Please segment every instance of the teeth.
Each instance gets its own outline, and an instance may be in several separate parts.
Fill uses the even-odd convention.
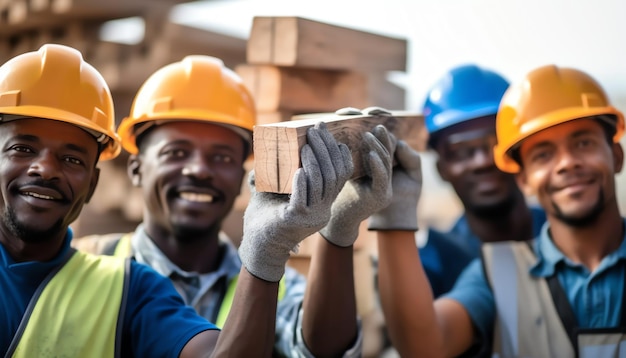
[[[36,198],[48,200],[55,200],[55,198],[50,196],[40,194],[32,192],[26,192],[25,194]]]
[[[180,197],[185,200],[197,202],[202,202],[209,203],[213,202],[213,196],[211,195],[198,193],[188,192],[180,192]]]

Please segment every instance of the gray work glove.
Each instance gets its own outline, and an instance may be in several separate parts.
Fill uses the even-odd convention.
[[[379,125],[370,132],[364,133],[361,154],[363,169],[366,176],[348,181],[345,185],[332,206],[330,222],[319,232],[325,239],[337,246],[346,247],[353,245],[358,236],[360,223],[374,213],[390,204],[392,197],[392,189],[391,185],[393,153],[395,148],[395,138],[389,134],[385,126]]]
[[[302,167],[297,170],[293,179],[292,194],[283,194],[256,192],[254,188],[254,175],[252,171],[249,178],[251,198],[244,214],[243,236],[239,252],[243,264],[252,275],[267,281],[276,282],[281,279],[290,253],[302,240],[316,232],[326,225],[330,217],[331,205],[346,182],[351,176],[354,169],[350,149],[344,144],[338,143],[326,128],[325,123],[320,122],[307,131],[307,143],[301,150]]]
[[[417,151],[411,148],[406,142],[399,140],[396,146],[395,157],[397,164],[394,168],[392,182],[393,197],[391,203],[385,208],[370,217],[368,228],[370,230],[392,230],[417,231],[417,205],[420,197],[422,184],[421,160]]]

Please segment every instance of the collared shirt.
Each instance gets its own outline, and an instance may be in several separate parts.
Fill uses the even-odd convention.
[[[475,258],[480,256],[481,244],[482,241],[471,230],[466,215],[462,215],[457,221],[448,233],[456,242],[469,252],[471,256]],[[546,216],[543,209],[536,207],[530,207],[532,222],[532,234],[534,238],[540,235],[542,227],[546,221]]]
[[[436,298],[451,290],[461,273],[473,259],[480,257],[480,249],[482,241],[471,231],[466,216],[462,215],[456,222],[450,231],[445,233],[429,228],[425,244],[418,246],[421,261],[432,288],[434,297]],[[533,236],[538,236],[546,219],[545,213],[541,208],[531,207],[531,211],[533,230]]]
[[[538,277],[545,277],[556,274],[566,294],[578,322],[578,326],[582,328],[608,328],[617,326],[620,320],[621,310],[625,280],[625,269],[623,263],[626,259],[626,235],[617,250],[604,257],[599,266],[594,272],[590,272],[584,266],[572,262],[555,246],[550,237],[549,224],[546,223],[534,243],[534,250],[537,256],[537,263],[530,269],[529,274]],[[496,314],[494,297],[485,276],[480,259],[475,259],[461,275],[452,291],[444,296],[456,300],[464,306],[482,337],[492,337]]]
[[[220,233],[220,245],[224,253],[219,267],[213,272],[202,274],[184,271],[171,261],[154,243],[148,236],[142,225],[138,226],[131,239],[131,247],[136,260],[152,267],[161,274],[170,278],[176,289],[181,295],[187,304],[193,307],[203,316],[214,323],[216,318],[229,282],[239,274],[242,264],[235,247],[224,233]],[[276,339],[274,347],[275,355],[287,357],[313,357],[306,346],[302,334],[302,303],[306,286],[306,281],[304,277],[291,268],[286,267],[284,279],[286,290],[284,297],[278,302],[276,322]],[[344,357],[360,357],[362,349],[362,332],[359,326],[358,339],[350,350],[344,353]]]

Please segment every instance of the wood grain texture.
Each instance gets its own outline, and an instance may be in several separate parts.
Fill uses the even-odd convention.
[[[282,66],[353,70],[406,71],[407,45],[407,39],[396,38],[329,24],[298,17],[254,17],[247,49],[247,62],[251,64],[270,64]]]
[[[423,116],[413,113],[397,111],[392,111],[390,115],[367,115],[359,114],[349,115],[323,114],[300,116],[295,116],[293,121],[254,126],[254,145],[256,190],[261,192],[290,193],[292,189],[292,181],[296,170],[301,167],[300,156],[300,150],[306,143],[306,130],[321,121],[326,123],[328,129],[338,141],[348,145],[352,153],[355,169],[353,178],[359,177],[363,175],[360,158],[363,132],[369,131],[377,125],[382,124],[399,139],[403,139],[416,150],[424,150],[426,146],[427,134],[424,125]]]
[[[257,110],[261,112],[289,111],[303,113],[329,112],[339,108],[350,106],[362,108],[367,106],[369,102],[368,87],[368,80],[365,75],[356,72],[300,68],[265,65],[241,65],[236,67],[236,71],[240,76],[245,84],[251,91],[255,100]]]

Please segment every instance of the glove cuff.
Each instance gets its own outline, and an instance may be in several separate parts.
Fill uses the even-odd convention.
[[[368,230],[388,230],[411,231],[418,231],[417,216],[417,210],[416,206],[410,205],[411,206],[393,207],[389,207],[371,216],[368,221]]]
[[[258,247],[251,247],[249,243],[251,241],[243,239],[238,250],[240,258],[244,267],[254,276],[260,279],[270,282],[279,282],[284,273],[287,260],[289,257],[289,252],[285,255],[277,255],[277,253],[270,253]]]
[[[339,230],[331,230],[331,224],[329,224],[319,231],[320,235],[326,240],[332,244],[339,247],[347,247],[352,246],[358,237],[359,230],[359,226],[353,227],[350,225],[345,225]]]

